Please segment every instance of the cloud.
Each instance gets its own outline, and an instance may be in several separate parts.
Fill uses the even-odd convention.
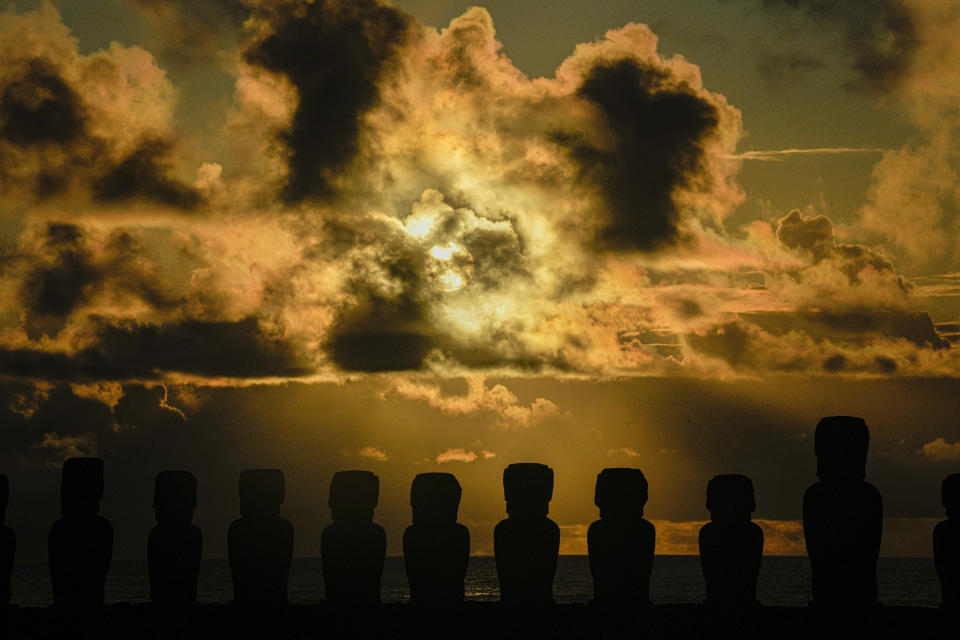
[[[828,0],[761,0],[764,7],[778,11],[801,10],[809,17],[821,24],[836,24],[843,33],[847,49],[853,56],[854,67],[862,76],[868,87],[881,91],[889,90],[901,82],[914,57],[921,38],[908,2],[900,0],[849,0],[839,3]]]
[[[345,3],[322,0],[317,2],[299,3],[293,9],[284,3],[262,2],[254,6],[252,31],[261,34],[243,48],[245,62],[285,76],[297,91],[298,101],[289,127],[278,135],[286,150],[288,173],[283,194],[287,201],[296,202],[308,197],[329,195],[341,172],[357,154],[363,114],[379,103],[380,95],[379,84],[386,69],[395,64],[398,50],[415,35],[412,19],[400,9],[372,0]]]
[[[388,380],[387,388],[380,394],[384,397],[395,394],[408,399],[426,402],[446,415],[462,415],[478,412],[491,412],[498,416],[500,424],[507,427],[528,427],[559,412],[559,406],[544,397],[537,398],[528,406],[521,404],[517,396],[504,385],[498,384],[488,387],[483,376],[473,376],[465,379],[467,386],[467,393],[460,395],[446,395],[440,386],[403,377],[396,377]]]
[[[147,51],[114,43],[107,49],[82,56],[53,6],[45,3],[39,10],[18,16],[12,9],[4,10],[0,35],[0,178],[5,202],[33,202],[68,197],[74,201],[92,198],[106,204],[141,201],[181,210],[194,210],[201,202],[200,194],[174,176],[171,157],[175,139],[172,123],[175,91]]]
[[[368,446],[361,448],[357,455],[364,458],[368,458],[380,462],[384,462],[389,460],[387,454],[380,448],[372,446]]]
[[[743,160],[864,151],[842,148],[734,152],[742,132],[740,112],[703,84],[699,68],[680,56],[664,56],[651,29],[633,22],[577,47],[551,77],[528,78],[503,51],[488,11],[474,6],[442,29],[425,27],[395,7],[368,0],[353,3],[257,0],[187,3],[165,0],[146,7],[148,21],[170,17],[170,31],[157,36],[170,46],[194,29],[209,28],[212,41],[196,46],[204,57],[236,42],[234,101],[214,145],[200,145],[176,129],[178,89],[148,50],[116,44],[85,55],[52,8],[5,16],[0,52],[0,186],[16,221],[0,230],[0,370],[8,376],[86,384],[190,381],[199,385],[314,378],[345,380],[373,374],[385,392],[425,403],[448,415],[486,414],[502,426],[528,426],[561,414],[552,398],[522,398],[499,379],[533,375],[573,377],[674,376],[725,377],[787,371],[835,375],[956,375],[958,361],[923,311],[893,252],[808,209],[729,231],[723,221],[744,197],[735,177]],[[465,393],[448,393],[437,381],[467,379]],[[459,287],[443,287],[445,275],[466,265]],[[444,262],[435,249],[453,246],[460,262]],[[211,152],[184,158],[183,143]]]
[[[159,325],[131,322],[103,325],[98,328],[90,344],[72,353],[31,348],[0,348],[0,371],[17,376],[69,380],[115,380],[152,379],[174,372],[211,377],[237,378],[305,375],[313,369],[295,347],[265,330],[255,318],[250,317],[234,322],[216,322],[188,321]]]
[[[629,447],[619,447],[621,448],[612,449],[608,450],[607,454],[612,456],[615,455],[624,455],[630,457],[638,457],[640,454],[636,452],[633,448]]]
[[[478,459],[478,455],[472,451],[467,451],[462,448],[450,448],[438,454],[435,459],[436,463],[441,464],[452,462],[462,462],[467,463],[472,462]]]
[[[960,443],[948,443],[944,437],[939,437],[925,444],[921,448],[921,453],[928,458],[937,461],[951,461],[953,462],[960,461]]]

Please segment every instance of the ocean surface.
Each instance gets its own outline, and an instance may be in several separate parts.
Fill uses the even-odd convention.
[[[938,606],[940,601],[939,587],[932,558],[880,558],[878,570],[881,603],[892,606]],[[806,606],[810,598],[809,564],[806,557],[764,557],[758,587],[758,598],[762,604],[781,606]],[[654,604],[702,602],[705,596],[698,556],[660,556],[655,557],[650,590]],[[144,602],[150,600],[146,562],[116,561],[112,564],[106,587],[108,602]],[[592,581],[587,558],[583,556],[560,556],[554,584],[554,597],[560,603],[586,602],[592,595]],[[37,607],[52,604],[52,597],[47,566],[43,563],[19,565],[12,576],[13,601],[21,606]],[[324,597],[320,558],[294,558],[288,584],[289,598],[292,603],[304,604],[316,603]],[[199,600],[203,603],[226,603],[232,599],[232,589],[227,559],[205,559],[202,565],[198,584]],[[466,580],[467,599],[493,601],[500,598],[494,560],[490,557],[471,557]],[[402,557],[387,557],[382,584],[383,601],[402,602],[410,599]]]

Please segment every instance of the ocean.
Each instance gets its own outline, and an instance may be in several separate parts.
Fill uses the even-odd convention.
[[[880,602],[890,606],[940,606],[940,592],[932,558],[881,558],[878,567]],[[810,597],[809,563],[806,557],[764,557],[758,587],[758,600],[765,605],[788,606],[806,606]],[[705,592],[698,556],[658,556],[654,560],[650,591],[654,604],[698,603],[704,600]],[[107,602],[145,602],[150,600],[146,562],[114,561],[106,584]],[[554,596],[558,603],[586,602],[592,595],[592,585],[587,556],[560,556],[554,584]],[[45,607],[53,602],[46,563],[17,565],[12,578],[13,602],[23,607]],[[294,558],[288,584],[289,600],[296,604],[313,604],[324,598],[320,558]],[[232,599],[232,589],[227,559],[204,559],[199,577],[198,596],[201,603],[226,603]],[[466,580],[466,593],[469,600],[496,601],[499,595],[494,557],[471,557]],[[410,599],[402,557],[387,557],[382,584],[382,597],[384,602],[402,602]]]

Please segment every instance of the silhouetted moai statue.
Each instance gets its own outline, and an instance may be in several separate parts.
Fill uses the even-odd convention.
[[[336,472],[331,481],[328,504],[332,512],[333,523],[324,529],[321,540],[322,564],[327,601],[338,605],[363,606],[379,603],[386,545],[385,531],[372,521],[379,494],[379,478],[370,471],[353,470]]]
[[[600,509],[600,519],[590,525],[587,538],[590,567],[593,579],[594,599],[597,603],[634,606],[649,606],[649,583],[655,547],[655,527],[642,516],[648,497],[648,484],[641,470],[630,468],[605,468],[597,477],[595,489],[595,503]]]
[[[756,604],[757,582],[762,558],[764,537],[762,529],[750,520],[755,507],[754,491],[752,481],[744,475],[716,475],[708,484],[706,506],[711,513],[711,521],[703,526],[699,533],[700,560],[706,585],[707,603],[725,610],[736,610]]]
[[[191,522],[197,502],[197,481],[189,471],[163,471],[158,474],[155,481],[153,505],[158,525],[150,532],[148,543],[148,567],[152,603],[164,606],[182,606],[194,603],[197,598],[197,585],[202,553],[202,531]]]
[[[241,517],[231,524],[228,533],[228,552],[233,584],[235,602],[243,604],[274,605],[287,603],[287,584],[293,549],[294,528],[290,522],[278,515],[285,496],[284,474],[279,469],[254,469],[241,472],[239,479],[239,490],[241,505]]]
[[[868,427],[861,418],[845,416],[825,417],[818,423],[815,434],[815,447],[818,481],[806,490],[803,500],[803,524],[807,550],[811,566],[814,603],[830,607],[867,608],[876,603],[878,595],[876,568],[881,541],[883,508],[881,496],[876,488],[864,481],[869,437]]]
[[[461,487],[454,475],[449,473],[421,473],[414,478],[411,488],[411,504],[413,512],[413,525],[407,528],[403,536],[404,559],[412,600],[421,604],[439,604],[461,602],[464,596],[464,582],[469,559],[470,538],[468,528],[456,522],[461,495]]]
[[[955,613],[960,613],[960,473],[950,475],[943,481],[941,490],[942,504],[946,509],[947,520],[938,523],[934,529],[933,540],[935,564],[941,587],[943,607]]]
[[[13,568],[16,545],[16,538],[14,530],[5,524],[5,517],[9,496],[9,482],[7,476],[0,475],[0,608],[6,607],[11,602],[11,577]]]
[[[559,546],[559,527],[547,517],[553,490],[553,470],[545,465],[534,463],[516,463],[508,466],[502,475],[508,518],[499,522],[494,529],[494,548],[502,601],[507,604],[540,605],[553,603],[552,585],[556,569]]]
[[[113,528],[109,521],[97,514],[104,489],[104,468],[102,460],[95,458],[71,458],[64,461],[61,478],[61,518],[52,525],[48,540],[48,556],[55,605],[62,607],[97,607],[103,604],[105,596],[105,581],[111,560],[113,544]]]

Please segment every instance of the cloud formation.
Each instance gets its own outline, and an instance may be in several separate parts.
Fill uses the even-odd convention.
[[[633,22],[577,47],[550,78],[527,78],[502,51],[489,13],[475,6],[438,31],[385,3],[279,0],[191,3],[168,0],[150,6],[150,19],[171,15],[170,45],[199,27],[233,34],[235,95],[221,136],[232,157],[184,158],[177,122],[177,89],[149,51],[118,45],[84,55],[51,5],[30,13],[5,12],[0,49],[0,196],[16,222],[0,230],[0,372],[12,377],[91,384],[189,379],[197,384],[382,375],[384,393],[423,401],[449,415],[487,413],[503,426],[528,426],[558,415],[562,408],[548,398],[521,401],[506,385],[486,383],[494,376],[751,376],[776,371],[852,376],[957,375],[957,357],[917,302],[915,288],[898,270],[900,255],[811,210],[786,212],[774,224],[758,219],[735,231],[723,224],[744,196],[736,178],[742,159],[793,155],[796,150],[736,154],[742,115],[725,97],[704,87],[698,67],[679,55],[664,56],[651,29]],[[930,55],[927,42],[904,42],[874,55],[863,49],[864,71],[897,76],[897,83],[876,82],[885,91],[922,96],[915,61]],[[885,10],[865,27],[869,36],[899,28],[898,10]],[[863,213],[877,235],[899,215],[876,207]],[[786,3],[847,25],[849,16],[810,2]],[[933,15],[911,8],[912,32],[925,34]],[[467,379],[466,393],[449,395],[434,380]],[[889,152],[877,167],[883,169],[905,152]],[[903,66],[886,60],[903,48]],[[917,117],[931,117],[917,97]]]

